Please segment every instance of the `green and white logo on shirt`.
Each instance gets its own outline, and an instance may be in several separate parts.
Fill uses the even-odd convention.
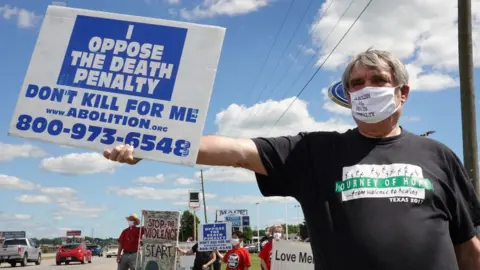
[[[342,201],[346,201],[364,198],[386,198],[403,197],[425,200],[425,190],[433,190],[433,183],[428,179],[424,178],[422,170],[419,166],[407,164],[373,165],[366,165],[361,164],[343,168],[342,181],[336,182],[335,191],[342,194]]]

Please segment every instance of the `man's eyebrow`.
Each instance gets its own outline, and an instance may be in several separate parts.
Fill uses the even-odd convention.
[[[350,84],[364,81],[364,79],[362,78],[354,78],[350,79],[349,84],[350,82]]]

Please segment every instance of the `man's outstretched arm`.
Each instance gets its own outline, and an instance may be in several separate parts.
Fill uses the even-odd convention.
[[[455,250],[459,267],[460,270],[476,270],[480,269],[480,241],[478,237],[473,237],[472,239],[464,243],[455,246]]]
[[[228,166],[239,167],[251,170],[257,173],[265,175],[267,174],[261,160],[256,146],[252,139],[248,139],[232,138],[213,135],[201,136],[199,151],[196,163],[201,165],[224,166]],[[126,145],[119,145],[112,149],[108,149],[104,151],[105,158],[122,163],[126,163],[132,165],[138,163],[141,159],[134,158],[133,153],[134,150],[132,146]]]

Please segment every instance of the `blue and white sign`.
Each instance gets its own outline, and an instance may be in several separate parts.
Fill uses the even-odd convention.
[[[249,216],[242,216],[242,226],[250,226],[250,220]]]
[[[328,88],[328,94],[330,99],[337,104],[341,106],[346,108],[350,108],[350,105],[344,91],[343,85],[341,81],[334,83]]]
[[[46,13],[37,43],[22,87],[9,130],[10,135],[100,151],[118,144],[130,144],[135,147],[135,157],[194,166],[196,159],[200,137],[202,133],[225,34],[225,28],[165,20],[54,6],[49,6]]]
[[[232,248],[231,241],[232,228],[232,224],[228,222],[224,223],[200,224],[198,231],[198,235],[199,239],[198,246],[199,251],[211,251],[215,249],[218,250],[229,250]]]

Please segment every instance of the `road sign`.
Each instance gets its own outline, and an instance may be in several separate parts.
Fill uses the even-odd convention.
[[[196,209],[200,207],[200,200],[199,196],[200,192],[198,191],[190,191],[189,194],[189,208],[194,209]]]
[[[249,216],[242,216],[242,226],[250,226],[250,220]]]
[[[66,232],[66,235],[69,236],[81,236],[81,231],[79,230],[70,230]]]
[[[350,108],[350,105],[348,100],[345,94],[342,82],[340,81],[336,82],[329,87],[328,90],[328,95],[331,100],[337,104],[341,106],[346,108]]]
[[[0,232],[0,238],[8,239],[17,238],[26,238],[26,232],[24,231],[6,231],[4,232]]]

